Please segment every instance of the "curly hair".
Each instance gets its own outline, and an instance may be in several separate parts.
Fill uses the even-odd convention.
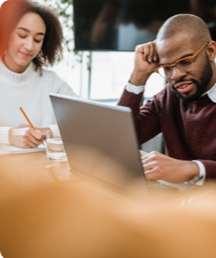
[[[40,70],[43,65],[49,65],[47,64],[53,65],[55,61],[59,61],[62,57],[62,45],[63,37],[62,28],[57,15],[52,9],[46,6],[36,3],[37,2],[28,1],[28,6],[25,13],[30,12],[40,15],[40,16],[43,20],[46,26],[46,31],[43,43],[40,54],[39,54],[32,60],[33,62],[36,66],[36,71],[39,67]]]
[[[33,61],[36,66],[36,69],[41,68],[43,64],[44,65],[48,64],[53,65],[55,61],[59,61],[62,57],[62,45],[63,37],[62,28],[57,15],[53,10],[48,7],[39,4],[31,1],[28,10],[28,12],[30,12],[38,14],[43,19],[46,26],[46,31],[43,43],[41,50],[41,53],[34,58]]]
[[[41,69],[43,65],[53,65],[55,61],[59,61],[62,57],[62,47],[63,37],[62,28],[60,22],[56,13],[50,8],[30,0],[8,0],[2,4],[0,11],[0,55],[1,57],[7,48],[7,43],[9,40],[10,35],[15,28],[21,18],[27,13],[34,13],[40,15],[44,22],[46,26],[46,31],[42,47],[40,53],[32,60],[36,67],[36,70]]]

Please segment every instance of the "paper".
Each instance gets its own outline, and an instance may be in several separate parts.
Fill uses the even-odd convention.
[[[45,151],[46,150],[46,146],[45,146],[41,144],[36,148],[26,148],[28,149],[21,148],[11,145],[6,145],[0,144],[0,155],[18,154],[23,153],[29,153],[41,151]]]

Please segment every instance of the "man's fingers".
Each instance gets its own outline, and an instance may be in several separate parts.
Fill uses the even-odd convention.
[[[155,45],[152,41],[150,44],[149,42],[149,53],[148,62],[150,62],[154,61],[155,51]]]
[[[149,168],[151,169],[144,170],[145,177],[147,180],[156,181],[160,179],[158,176],[159,176],[159,175],[155,169],[156,168]]]
[[[151,171],[154,167],[153,165],[149,164],[143,164],[143,168],[145,173],[147,173]]]
[[[160,179],[160,162],[158,162],[158,158],[162,155],[161,154],[155,151],[153,151],[141,157],[141,160],[145,175],[146,179],[149,180],[156,180]]]
[[[154,42],[150,42],[145,44],[139,45],[136,47],[136,52],[140,52],[142,55],[144,60],[145,60],[151,63],[153,61],[157,61],[157,54],[155,44]]]

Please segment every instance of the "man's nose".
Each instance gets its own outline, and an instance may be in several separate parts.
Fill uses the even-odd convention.
[[[185,72],[179,69],[178,67],[174,66],[172,70],[172,75],[170,77],[171,80],[177,81],[181,78],[187,75],[187,72]]]

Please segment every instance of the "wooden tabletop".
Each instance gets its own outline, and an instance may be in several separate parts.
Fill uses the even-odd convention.
[[[46,158],[46,152],[37,152],[33,153],[21,154],[8,155],[0,156],[0,174],[1,182],[6,182],[7,186],[3,195],[6,196],[6,192],[11,196],[11,188],[13,189],[17,187],[20,189],[20,187],[25,189],[26,186],[25,181],[26,178],[30,178],[37,174],[49,174],[49,167],[51,167],[53,171],[58,177],[60,185],[62,184],[73,187],[75,183],[81,187],[79,188],[85,188],[91,191],[91,194],[94,195],[94,198],[104,198],[104,201],[111,200],[116,206],[116,203],[131,203],[132,200],[111,191],[110,191],[90,180],[82,177],[80,177],[75,174],[71,173],[69,165],[67,161],[59,162],[55,162],[51,161]],[[34,185],[29,185],[29,188],[34,187]]]
[[[83,257],[98,258],[123,257],[127,258],[136,257],[162,257],[166,258],[179,257],[215,257],[215,219],[216,213],[215,206],[216,194],[209,188],[195,195],[175,201],[167,202],[163,205],[158,205],[151,207],[143,203],[142,206],[108,191],[85,180],[79,178],[70,173],[68,162],[57,163],[47,160],[45,152],[0,156],[0,226],[1,230],[0,239],[0,256],[29,258],[44,257]],[[36,173],[46,173],[48,165],[53,165],[56,174],[69,175],[68,179],[58,184],[52,184],[46,187],[24,191],[23,177]]]
[[[215,190],[215,184],[210,188],[206,188],[195,195],[189,195],[176,201],[166,202],[162,205],[148,206],[147,202],[141,205],[109,191],[87,180],[82,179],[70,173],[68,162],[61,162],[57,163],[47,160],[45,152],[0,156],[0,247],[3,257],[41,258],[65,258],[78,257],[82,258],[139,257],[160,257],[164,258],[183,257],[215,257],[215,231],[214,227],[216,214],[214,206],[216,198]],[[23,180],[26,176],[38,173],[47,173],[49,165],[53,166],[55,173],[61,175],[65,180],[38,188],[25,187]],[[204,241],[200,236],[206,236]]]
[[[10,193],[10,188],[19,187],[23,187],[25,178],[29,176],[30,177],[35,174],[46,174],[50,172],[49,167],[51,167],[53,171],[59,178],[60,183],[62,183],[73,186],[75,183],[82,184],[82,187],[92,189],[92,193],[97,196],[103,196],[107,202],[107,198],[114,200],[114,204],[118,200],[131,204],[131,201],[134,202],[133,198],[127,198],[116,193],[112,191],[110,191],[90,180],[76,175],[70,172],[70,167],[67,161],[61,162],[55,162],[51,161],[46,158],[46,152],[45,151],[41,152],[37,152],[33,153],[21,154],[8,155],[0,156],[0,181],[3,182],[5,181],[8,187],[4,187],[9,191],[4,190]],[[184,197],[184,200],[191,199],[191,192],[180,193],[180,194],[176,191],[158,191],[156,190],[154,194],[152,194],[153,197],[148,200],[142,202],[145,206],[149,201],[148,206],[157,205],[157,203],[161,203],[165,200],[166,202],[170,200],[173,201],[174,198],[181,203]],[[194,194],[192,191],[192,195],[194,198]],[[140,205],[140,200],[138,202]]]
[[[54,165],[54,167],[58,168],[59,171],[62,171],[69,172],[69,166],[67,161],[63,162],[53,162],[47,159],[46,157],[46,153],[44,150],[43,152],[39,152],[23,154],[17,154],[0,156],[0,169],[1,173],[12,180],[17,182],[17,183],[21,182],[23,177],[30,174],[34,173],[43,172],[47,172],[47,170],[46,166],[50,165]]]

